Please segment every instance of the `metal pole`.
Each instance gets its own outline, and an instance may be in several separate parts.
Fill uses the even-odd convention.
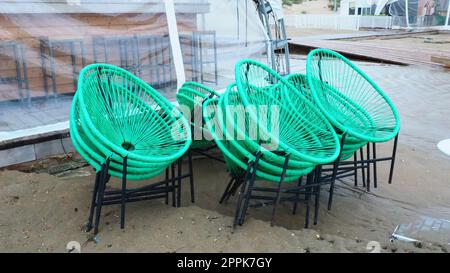
[[[239,8],[239,0],[236,0],[236,8],[237,24],[237,38],[239,41],[240,35],[240,23]]]
[[[450,29],[449,27],[450,13],[450,0],[448,2],[448,8],[446,18],[445,27],[446,29]]]
[[[337,8],[337,0],[334,0],[334,10],[333,10],[336,14]]]
[[[410,27],[409,20],[409,16],[408,5],[409,7],[408,2],[408,0],[405,0],[405,10],[406,14],[405,12],[406,18],[406,23],[408,29]]]

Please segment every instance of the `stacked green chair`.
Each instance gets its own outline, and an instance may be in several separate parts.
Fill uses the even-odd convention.
[[[124,228],[126,202],[131,202],[165,197],[167,202],[169,191],[175,199],[175,179],[168,180],[168,167],[185,153],[191,144],[191,133],[189,123],[177,109],[154,89],[137,77],[121,68],[105,64],[93,64],[85,67],[80,73],[77,91],[72,104],[70,119],[70,134],[75,148],[80,154],[97,172],[87,229],[92,229],[94,213],[95,213],[95,232],[97,234],[102,205],[121,204],[121,228]],[[166,177],[164,181],[140,188],[127,189],[127,179],[136,180],[142,180],[157,176],[166,170]],[[122,186],[121,190],[104,191],[110,176],[122,178]]]
[[[291,194],[286,200],[294,200],[296,205],[300,188],[304,189],[308,202],[311,194],[316,195],[315,223],[317,223],[317,217],[319,185],[312,171],[317,169],[317,165],[333,163],[340,155],[340,146],[339,141],[330,124],[320,111],[316,109],[312,103],[305,98],[303,102],[304,107],[300,110],[294,108],[286,99],[286,92],[298,92],[292,85],[271,69],[255,61],[249,60],[243,60],[236,65],[236,83],[229,86],[226,92],[218,99],[210,99],[204,105],[204,119],[219,148],[223,153],[229,169],[234,179],[229,183],[222,199],[227,199],[237,185],[241,188],[235,219],[235,224],[243,224],[250,199],[263,200],[270,200],[273,205],[272,222],[277,205],[281,199],[281,192]],[[307,186],[291,186],[287,189],[281,190],[281,185],[288,182],[298,181],[303,175],[308,175]],[[270,189],[254,186],[256,179],[279,183],[276,189]],[[253,192],[274,192],[276,197],[258,196]],[[309,206],[307,201],[307,212],[305,225],[308,226]]]
[[[192,144],[191,149],[205,149],[210,147],[213,145],[213,141],[208,131],[204,126],[202,118],[202,105],[208,98],[219,97],[219,95],[213,90],[199,83],[193,82],[185,82],[182,86],[178,91],[176,95],[177,100],[180,106],[187,107],[190,112],[191,116],[192,130],[194,135]],[[200,131],[202,137],[198,139],[196,137]]]
[[[356,170],[360,167],[367,170],[367,190],[370,190],[370,164],[374,164],[374,181],[376,187],[376,161],[391,160],[391,168],[389,178],[391,184],[398,136],[400,125],[400,121],[398,113],[392,102],[373,80],[349,60],[340,54],[327,49],[317,49],[310,52],[307,58],[306,71],[307,84],[305,84],[304,77],[292,76],[290,81],[301,81],[293,78],[302,78],[303,86],[307,85],[309,89],[309,95],[335,128],[339,135],[346,135],[343,152],[343,158],[348,159],[354,152],[355,160],[338,168],[344,173],[353,169],[348,165],[353,163],[355,174],[355,184],[357,183],[356,176]],[[395,138],[392,158],[376,158],[375,143],[386,142]],[[365,144],[367,148],[367,160],[363,159],[362,148]],[[360,148],[361,161],[356,160],[356,152]],[[370,143],[373,148],[373,155],[370,159]],[[291,98],[295,104],[295,98]]]
[[[206,99],[219,96],[215,91],[208,87],[196,82],[185,82],[177,92],[176,97],[181,111],[187,110],[190,116],[189,118],[191,123],[192,140],[192,144],[187,154],[188,158],[190,178],[191,194],[191,202],[195,203],[192,162],[192,154],[200,154],[216,160],[223,162],[223,160],[208,153],[211,150],[215,148],[214,144],[208,130],[204,128],[202,113],[202,104]],[[187,107],[187,109],[182,109],[183,107]]]
[[[314,104],[314,99],[310,90],[306,74],[295,73],[294,74],[290,74],[286,77],[287,81],[294,85],[299,92],[292,92],[288,93],[289,100],[293,105],[294,107],[298,107],[301,100],[302,102],[303,97],[307,97]],[[343,144],[343,148],[341,152],[341,160],[345,160],[349,158],[359,149],[367,144],[367,141],[361,140],[357,138],[353,138],[347,135],[345,141]],[[340,140],[342,140],[342,133],[339,129],[335,128],[337,133]]]

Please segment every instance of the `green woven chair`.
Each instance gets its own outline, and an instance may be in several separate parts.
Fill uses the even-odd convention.
[[[236,82],[238,86],[238,90],[244,105],[248,106],[258,104],[271,104],[271,100],[275,98],[283,103],[288,105],[283,108],[286,112],[281,111],[280,120],[284,122],[280,124],[280,147],[295,157],[307,162],[312,162],[319,165],[333,163],[335,166],[332,173],[330,181],[330,185],[329,208],[333,196],[335,176],[337,172],[337,160],[340,153],[340,144],[332,126],[324,115],[308,97],[304,96],[305,91],[299,90],[284,78],[279,75],[264,65],[251,60],[243,60],[236,67]],[[294,94],[297,99],[295,106],[291,103],[289,94]],[[253,115],[254,121],[257,117]]]
[[[167,197],[168,188],[156,187],[163,185],[167,186],[168,181],[140,189],[127,190],[126,185],[127,179],[144,179],[155,176],[167,169],[169,165],[178,160],[187,150],[191,143],[191,133],[189,123],[176,108],[156,91],[147,84],[132,74],[120,68],[105,64],[94,64],[85,67],[80,73],[77,92],[72,105],[70,121],[71,137],[76,148],[86,161],[96,169],[97,175],[88,224],[88,229],[92,228],[94,209],[96,209],[95,233],[97,233],[100,214],[102,205],[107,204],[121,203],[121,228],[124,228],[125,202]],[[122,178],[122,189],[116,193],[116,197],[105,197],[105,186],[111,176]]]
[[[207,149],[213,145],[212,137],[209,135],[209,131],[204,128],[203,120],[201,119],[202,115],[202,106],[203,102],[209,98],[215,97],[219,96],[215,92],[208,88],[204,86],[197,83],[191,82],[187,82],[179,89],[176,95],[177,100],[180,106],[184,106],[188,108],[191,114],[191,125],[193,133],[193,143],[191,146],[192,149]],[[202,137],[199,140],[195,137],[201,134]],[[191,86],[197,88],[192,90]]]
[[[275,105],[279,106],[279,149],[287,153],[291,154],[292,159],[319,164],[326,164],[335,161],[340,152],[340,146],[337,136],[334,132],[333,128],[322,113],[308,99],[304,98],[299,107],[293,107],[289,101],[286,93],[291,92],[299,92],[293,85],[274,71],[261,63],[251,60],[242,60],[236,66],[236,80],[237,90],[244,106],[261,105]],[[250,112],[250,118],[257,123],[258,121],[257,113]],[[264,133],[271,135],[266,130]]]
[[[226,93],[221,96],[217,103],[217,120],[222,121],[226,140],[218,141],[215,128],[209,128],[223,153],[228,152],[228,158],[234,159],[234,164],[239,166],[242,171],[250,168],[254,178],[246,186],[245,182],[241,187],[246,193],[245,203],[242,212],[236,214],[239,223],[243,222],[253,187],[254,180],[258,178],[279,183],[275,191],[276,197],[272,219],[279,200],[282,182],[298,181],[299,177],[312,172],[316,165],[334,162],[339,155],[340,147],[338,139],[332,127],[320,111],[316,109],[312,103],[305,98],[304,105],[301,111],[294,108],[285,101],[285,88],[297,92],[295,88],[274,71],[260,63],[250,60],[243,60],[236,65],[236,87],[230,85]],[[256,125],[257,135],[251,135],[247,127]],[[263,140],[273,140],[274,146],[266,146]],[[236,122],[237,118],[243,118],[245,122]],[[272,128],[279,128],[279,134],[273,131]],[[225,192],[229,191],[230,181]],[[225,141],[226,145],[218,144]],[[234,109],[228,112],[230,106]],[[265,112],[259,111],[265,107]],[[272,120],[273,115],[278,118]],[[205,121],[209,119],[205,116]]]
[[[255,155],[247,153],[248,158],[242,158],[239,151],[237,151],[235,142],[241,141],[227,139],[222,133],[226,131],[226,117],[221,112],[218,99],[214,98],[206,101],[203,106],[203,113],[206,125],[223,155],[228,170],[232,177],[228,184],[226,189],[219,203],[221,203],[229,198],[239,187],[241,188],[238,200],[233,227],[243,223],[247,209],[249,204],[247,200],[243,201],[244,194],[249,198],[251,192],[249,190],[251,185],[247,181],[253,181],[256,179],[262,179],[268,181],[275,181],[277,182],[284,181],[284,177],[278,176],[271,173],[267,173],[264,169],[259,168],[260,154]],[[302,175],[310,173],[313,169],[313,166],[304,170],[295,177],[286,177],[286,181],[289,182],[296,180]]]
[[[268,141],[278,142],[278,137],[274,136],[268,137],[266,141],[262,141],[259,135],[255,134],[251,136],[248,129],[254,126],[255,132],[262,131],[270,131],[270,126],[275,125],[270,123],[269,119],[272,113],[278,115],[278,113],[273,113],[271,108],[263,108],[259,109],[260,105],[255,105],[255,110],[266,115],[264,118],[267,122],[260,122],[264,119],[260,114],[258,122],[254,122],[252,126],[250,125],[252,121],[241,100],[235,83],[229,85],[226,93],[221,96],[219,103],[221,110],[218,114],[225,120],[225,124],[222,124],[223,128],[229,129],[224,131],[224,135],[226,139],[235,139],[235,141],[230,141],[230,145],[234,147],[235,155],[243,159],[255,160],[255,155],[261,153],[259,159],[258,166],[258,170],[261,169],[266,174],[270,176],[263,175],[259,175],[258,178],[274,181],[278,182],[280,177],[283,173],[283,167],[285,160],[285,156],[283,156],[276,150],[271,150]],[[300,177],[311,171],[316,164],[300,160],[292,156],[289,160],[287,167],[285,171],[286,176],[284,182],[290,182],[295,181]],[[278,106],[272,110],[278,111],[282,107],[281,102],[274,99],[271,106]],[[246,117],[242,122],[236,122],[239,117]],[[226,125],[232,125],[232,128],[226,128]],[[267,144],[268,148],[264,148],[263,144]],[[281,116],[278,121],[284,120]],[[282,111],[284,114],[288,111]]]
[[[299,92],[287,92],[288,99],[293,105],[293,107],[299,107],[303,101],[305,97],[313,103],[315,103],[305,74],[296,73],[290,74],[285,79],[294,86]],[[343,143],[340,160],[345,160],[349,158],[359,149],[367,144],[367,141],[363,141],[357,138],[349,136],[346,136],[345,143]],[[338,136],[341,141],[342,138],[342,133],[338,128],[337,130]]]
[[[75,148],[86,161],[98,172],[101,170],[102,166],[109,157],[104,154],[98,149],[95,143],[90,140],[91,134],[86,132],[81,125],[81,123],[78,99],[78,94],[75,94],[72,104],[70,119],[70,132],[72,141]],[[161,173],[169,164],[165,162],[159,163],[148,163],[140,161],[132,162],[128,161],[127,171],[127,179],[136,180],[151,178]],[[116,177],[122,177],[123,169],[123,160],[117,161],[112,161],[110,158],[109,169],[109,174]]]
[[[390,100],[378,86],[362,71],[346,58],[338,53],[325,49],[318,49],[311,51],[308,55],[306,68],[308,82],[315,101],[319,107],[331,122],[336,127],[343,132],[347,132],[349,135],[367,142],[385,142],[390,140],[398,134],[400,127],[400,120],[396,109]]]
[[[385,160],[391,160],[391,168],[388,182],[391,183],[400,123],[398,112],[391,101],[373,80],[368,77],[363,71],[342,55],[327,49],[315,49],[308,54],[306,67],[308,84],[315,102],[329,120],[341,133],[347,134],[354,148],[365,142],[373,143],[374,157],[370,159],[370,144],[367,145],[367,187],[370,191],[370,164],[374,164],[376,170],[376,162],[382,160],[376,159],[375,150],[375,143],[386,142],[395,138],[392,157]]]
[[[183,83],[182,87],[187,88],[189,88],[198,92],[204,95],[204,97],[219,97],[219,95],[217,92],[210,88],[206,86],[196,82],[187,82]]]

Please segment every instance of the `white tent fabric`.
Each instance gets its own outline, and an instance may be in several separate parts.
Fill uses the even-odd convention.
[[[76,1],[32,0],[11,1],[0,0],[0,64],[0,133],[27,130],[33,127],[42,128],[68,120],[72,96],[76,92],[78,74],[84,66],[93,63],[107,63],[121,67],[136,75],[156,89],[169,100],[174,101],[177,88],[186,81],[196,81],[219,91],[234,80],[234,64],[242,59],[249,58],[267,62],[267,35],[258,15],[255,3],[251,0],[112,0],[105,1],[91,0]],[[282,18],[281,0],[270,0],[277,17]]]

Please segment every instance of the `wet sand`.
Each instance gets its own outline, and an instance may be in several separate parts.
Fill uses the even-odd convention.
[[[222,163],[205,159],[194,160],[194,169],[197,199],[195,205],[189,202],[188,192],[183,191],[181,209],[165,205],[161,200],[141,202],[127,205],[126,230],[119,229],[119,206],[105,207],[102,216],[98,243],[91,240],[91,234],[83,232],[83,226],[87,218],[93,183],[93,171],[88,167],[83,167],[65,177],[58,177],[44,173],[27,173],[10,170],[0,171],[0,252],[64,252],[67,243],[74,240],[82,243],[82,252],[246,252],[250,251],[271,252],[369,252],[366,245],[372,240],[380,243],[382,252],[447,252],[450,248],[447,242],[428,240],[421,245],[399,242],[390,243],[389,237],[398,224],[415,222],[420,216],[450,219],[450,159],[437,150],[436,144],[439,140],[450,137],[450,73],[444,71],[366,63],[358,63],[389,95],[399,110],[402,121],[394,180],[393,184],[387,185],[387,165],[379,164],[379,187],[368,194],[362,187],[353,187],[353,180],[339,181],[331,212],[326,210],[327,192],[322,195],[318,225],[303,230],[305,210],[302,205],[296,216],[292,215],[290,205],[284,203],[277,211],[274,228],[269,225],[271,207],[251,209],[244,225],[233,231],[231,227],[235,206],[235,198],[230,199],[228,203],[220,205],[218,200],[228,181],[228,175]],[[391,150],[391,142],[377,146],[379,156],[388,155]],[[299,56],[293,63],[294,70],[300,72],[304,66],[304,56]],[[44,164],[57,165],[53,159]],[[118,181],[114,179],[112,186],[118,187]],[[49,169],[48,165],[36,169]]]

